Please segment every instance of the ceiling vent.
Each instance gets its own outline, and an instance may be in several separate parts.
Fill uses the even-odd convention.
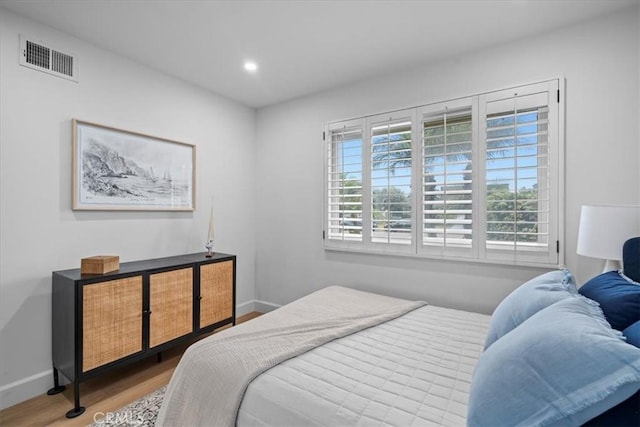
[[[32,38],[20,35],[20,65],[41,71],[60,77],[78,82],[77,71],[77,59],[71,54],[60,51],[41,41],[37,41]]]

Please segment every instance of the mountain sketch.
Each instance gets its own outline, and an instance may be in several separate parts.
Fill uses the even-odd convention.
[[[177,182],[171,178],[171,173],[167,170],[154,172],[153,166],[143,167],[131,159],[91,138],[82,153],[82,186],[85,191],[101,197],[123,198],[133,201],[137,199],[148,200],[158,200],[174,197],[178,194],[186,194],[188,190],[186,183]]]

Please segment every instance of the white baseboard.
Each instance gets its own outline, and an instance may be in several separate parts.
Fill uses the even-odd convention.
[[[276,304],[264,301],[256,300],[255,299],[256,308],[255,306],[255,311],[262,313],[267,313],[281,307],[281,305]]]
[[[44,393],[53,386],[53,374],[52,370],[47,370],[5,385],[0,386],[0,410],[4,409]],[[280,305],[258,300],[250,300],[236,306],[236,318],[255,311],[262,313],[266,313],[274,310],[280,306]],[[62,384],[67,383],[61,374],[60,379]]]
[[[254,299],[238,305],[236,307],[236,318],[245,315],[249,313],[254,312],[266,313],[274,310],[280,307],[280,305]]]
[[[44,393],[49,389],[53,387],[53,370],[47,370],[17,381],[4,385],[0,387],[0,410],[4,409]]]

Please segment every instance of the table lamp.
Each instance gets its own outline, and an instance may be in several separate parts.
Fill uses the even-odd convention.
[[[633,237],[640,236],[640,206],[605,205],[597,206],[582,206],[578,236],[577,253],[584,256],[606,260],[603,272],[621,269],[622,251],[624,242]]]

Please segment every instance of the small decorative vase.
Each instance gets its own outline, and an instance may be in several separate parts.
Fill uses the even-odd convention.
[[[207,249],[207,253],[206,257],[212,257],[214,254],[213,247],[214,249],[214,241],[213,239],[209,239],[206,244],[205,247]]]

